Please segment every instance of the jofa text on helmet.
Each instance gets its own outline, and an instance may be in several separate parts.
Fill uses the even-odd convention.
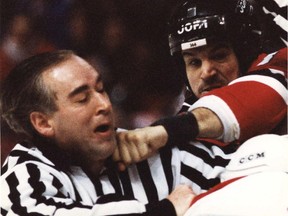
[[[193,30],[199,30],[203,28],[208,28],[208,24],[207,19],[202,19],[204,20],[196,20],[191,23],[191,22],[186,23],[185,25],[183,24],[181,29],[176,32],[179,34],[181,34],[185,32],[189,32]]]
[[[264,158],[265,156],[265,152],[260,152],[252,154],[251,154],[244,157],[240,158],[239,163],[242,164],[247,162],[252,161],[256,159]]]

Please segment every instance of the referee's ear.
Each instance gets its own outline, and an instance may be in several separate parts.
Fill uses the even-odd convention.
[[[35,111],[30,114],[30,120],[33,126],[39,134],[46,137],[50,137],[54,136],[54,131],[53,124],[51,124],[50,118],[48,115],[41,112],[39,112]]]

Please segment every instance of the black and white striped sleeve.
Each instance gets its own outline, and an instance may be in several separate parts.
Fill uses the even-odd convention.
[[[37,161],[30,162],[28,161],[15,166],[6,172],[1,177],[1,215],[5,216],[8,215],[55,215],[60,216],[75,215],[95,215],[99,216],[104,215],[155,215],[155,212],[163,212],[163,208],[169,212],[174,216],[175,212],[173,205],[167,200],[157,201],[155,206],[148,207],[144,203],[119,195],[113,194],[96,197],[92,187],[88,187],[86,191],[81,190],[79,186],[72,180],[70,176],[63,172],[59,171],[48,165]]]
[[[235,150],[230,146],[222,148],[216,145],[204,141],[198,142],[199,141],[194,141],[180,146],[179,148],[180,150],[181,160],[180,183],[190,185],[195,193],[198,194],[205,192],[220,182],[220,175],[224,170],[226,166],[229,162],[232,155]]]

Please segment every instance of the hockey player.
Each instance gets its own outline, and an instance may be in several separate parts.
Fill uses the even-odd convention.
[[[118,134],[119,146],[114,155],[115,160],[122,161],[126,164],[138,161],[152,154],[161,147],[168,144],[177,145],[196,139],[213,139],[216,144],[222,146],[234,143],[240,144],[244,141],[256,135],[267,133],[286,133],[287,107],[288,100],[287,89],[287,47],[282,43],[285,38],[276,37],[263,30],[263,21],[267,18],[261,15],[263,11],[277,23],[274,33],[281,36],[285,35],[285,20],[280,13],[285,11],[285,4],[276,3],[259,7],[245,0],[220,0],[216,1],[204,0],[185,0],[177,7],[169,23],[169,42],[171,54],[178,64],[181,72],[197,100],[193,105],[189,106],[189,110],[184,114],[154,122],[153,126]],[[267,47],[273,48],[273,53],[264,52]],[[278,6],[276,13],[270,10]]]
[[[283,216],[287,215],[288,211],[288,160],[287,156],[288,152],[288,135],[283,136],[272,134],[264,134],[252,138],[243,143],[232,157],[230,162],[221,177],[221,183],[212,188],[207,192],[195,197],[190,208],[184,216],[215,215],[225,216],[229,215],[248,216],[270,216],[272,215]]]

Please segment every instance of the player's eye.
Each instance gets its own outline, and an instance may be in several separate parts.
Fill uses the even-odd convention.
[[[200,59],[194,58],[192,58],[188,60],[186,66],[191,67],[197,67],[201,66],[202,62]]]
[[[221,48],[217,50],[211,54],[211,59],[217,61],[223,61],[227,59],[231,53],[229,49],[225,48]]]

